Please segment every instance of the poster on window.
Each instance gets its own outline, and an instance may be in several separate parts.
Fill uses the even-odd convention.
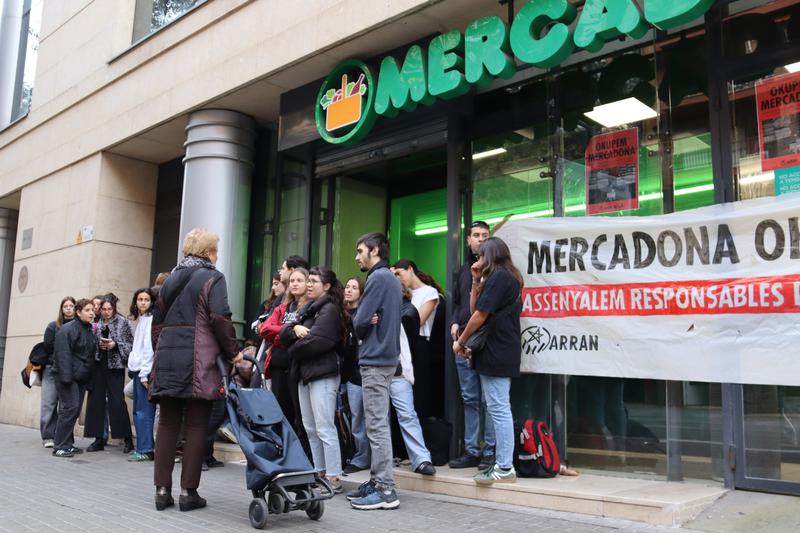
[[[497,233],[510,247],[514,263],[523,274],[521,336],[522,372],[670,380],[785,385],[800,386],[800,201],[800,193],[717,205],[665,215],[646,217],[591,217],[535,218],[508,221]]]
[[[586,213],[590,215],[634,209],[638,209],[638,174],[639,170],[638,151],[638,128],[631,128],[624,130],[593,136],[587,146],[585,156],[587,202]]]
[[[756,94],[758,127],[762,170],[767,171],[792,167],[800,165],[800,72],[762,80],[756,83]]]

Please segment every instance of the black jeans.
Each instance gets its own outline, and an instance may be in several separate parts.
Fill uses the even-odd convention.
[[[205,447],[204,460],[209,460],[213,455],[215,438],[218,430],[228,418],[225,399],[213,401],[211,413],[208,426]]]
[[[58,417],[55,430],[54,445],[54,450],[68,450],[74,446],[74,427],[80,413],[85,389],[85,385],[74,382],[65,384],[56,379],[55,384],[57,392],[59,405],[58,410]]]
[[[132,436],[130,418],[123,394],[125,369],[108,369],[106,359],[102,358],[99,364],[95,365],[92,377],[92,388],[88,393],[84,436],[103,439],[104,435],[104,425],[106,410],[106,404],[108,399],[108,412],[112,438],[128,438]]]

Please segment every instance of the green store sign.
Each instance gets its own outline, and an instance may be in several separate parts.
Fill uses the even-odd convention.
[[[474,83],[482,87],[498,77],[508,79],[517,72],[516,60],[542,68],[556,67],[579,48],[594,52],[600,51],[606,42],[625,35],[635,39],[642,38],[652,26],[665,30],[687,23],[703,15],[715,0],[643,0],[643,15],[632,0],[586,0],[579,18],[576,8],[564,0],[530,0],[518,13],[509,29],[501,18],[494,16],[483,17],[470,23],[463,34],[456,30],[434,37],[426,50],[417,45],[410,47],[401,66],[391,55],[382,59],[377,80],[368,66],[359,60],[347,60],[340,64],[327,76],[319,92],[315,108],[317,130],[322,138],[331,144],[353,144],[364,138],[372,128],[378,115],[393,117],[401,110],[411,112],[420,104],[430,105],[438,99],[452,99],[466,94]],[[574,30],[568,26],[577,19]]]

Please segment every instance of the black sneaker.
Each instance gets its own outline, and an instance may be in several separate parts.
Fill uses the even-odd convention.
[[[53,456],[65,458],[69,458],[74,456],[74,454],[71,450],[67,450],[59,449],[58,450],[54,450],[52,453]]]
[[[356,489],[346,494],[346,498],[350,501],[357,499],[362,498],[370,494],[376,490],[375,484],[373,480],[368,481],[363,483]]]
[[[205,460],[205,465],[209,468],[224,467],[225,463],[221,461],[218,460],[212,456],[209,459]]]
[[[89,452],[93,452],[100,451],[104,450],[104,447],[106,443],[106,441],[102,439],[96,439],[87,447],[86,451]]]
[[[472,468],[477,467],[481,461],[480,457],[465,453],[464,455],[453,460],[449,461],[448,466],[453,469]]]
[[[431,476],[435,475],[436,471],[435,467],[429,462],[425,461],[418,466],[413,472],[424,475]]]
[[[488,469],[494,466],[495,462],[495,455],[485,455],[481,457],[481,458],[479,463],[477,467],[479,471],[483,471]]]
[[[80,448],[73,446],[70,449],[71,452],[76,455],[85,453],[84,452],[84,450]]]
[[[343,472],[345,474],[351,474],[356,473],[365,469],[367,467],[359,467],[352,464],[348,464],[344,467]]]

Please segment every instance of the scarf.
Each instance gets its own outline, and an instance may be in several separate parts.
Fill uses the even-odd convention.
[[[174,272],[180,269],[188,268],[203,267],[215,270],[215,266],[206,258],[195,256],[186,256],[180,260],[176,267],[171,271]]]

